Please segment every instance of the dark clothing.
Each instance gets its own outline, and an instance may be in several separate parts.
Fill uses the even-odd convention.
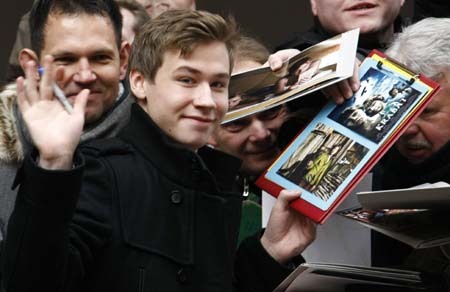
[[[7,291],[243,291],[271,291],[291,271],[280,265],[267,254],[260,244],[259,236],[247,239],[238,250],[235,263],[236,272],[233,278],[233,263],[241,210],[241,195],[230,191],[240,163],[237,159],[209,148],[201,149],[195,153],[179,145],[166,136],[139,106],[133,105],[130,122],[115,139],[97,141],[84,146],[76,156],[76,166],[71,171],[50,171],[39,168],[29,156],[16,178],[21,185],[16,205],[7,234],[3,266]]]
[[[415,0],[414,7],[414,12],[413,21],[416,22],[424,18],[429,17],[450,17],[450,2],[447,0]]]
[[[442,149],[420,164],[411,164],[393,147],[374,168],[374,190],[406,188],[425,183],[433,183],[441,181],[450,183],[450,141]],[[450,251],[450,246],[414,250],[410,247],[402,243],[373,231],[372,242],[372,264],[378,266],[399,266],[404,268],[418,270],[432,277],[436,285],[446,285],[441,283],[450,282],[450,260],[446,254]]]
[[[291,48],[295,48],[301,50],[303,50],[311,46],[328,39],[334,36],[334,34],[331,34],[324,29],[321,25],[317,18],[314,19],[314,24],[308,31],[304,32],[300,32],[294,33],[290,39],[276,47],[276,50]],[[364,36],[360,36],[360,40],[358,44],[357,53],[360,60],[367,56],[369,52],[373,49],[379,49],[383,50],[387,44],[383,44],[371,42],[365,42]],[[394,23],[394,31],[397,32],[401,31],[401,27],[403,24],[402,18],[398,17]]]

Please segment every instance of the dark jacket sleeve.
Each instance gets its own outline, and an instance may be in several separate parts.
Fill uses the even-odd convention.
[[[255,292],[273,291],[293,270],[291,267],[285,266],[280,264],[268,254],[261,244],[260,239],[261,234],[257,234],[247,238],[241,243],[236,254],[235,267],[235,285],[238,291]],[[304,262],[303,258],[299,257],[300,262]]]
[[[102,171],[100,164],[91,159],[89,174],[85,169],[88,162],[77,153],[75,167],[68,171],[50,171],[38,167],[32,157],[27,157],[18,173],[17,181],[20,186],[15,208],[10,220],[2,257],[2,266],[4,278],[4,284],[7,291],[72,291],[81,287],[83,278],[91,262],[97,248],[104,244],[110,233],[105,214],[95,202],[103,199],[88,194],[98,193],[99,189],[107,187],[107,183],[99,181],[95,178],[97,173]]]

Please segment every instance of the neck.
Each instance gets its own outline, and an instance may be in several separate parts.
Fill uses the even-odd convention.
[[[360,46],[366,48],[386,48],[386,47],[392,39],[394,34],[394,26],[392,25],[383,30],[373,33],[369,33],[360,35]]]

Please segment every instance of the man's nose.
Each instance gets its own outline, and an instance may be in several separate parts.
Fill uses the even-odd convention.
[[[210,85],[206,83],[202,84],[199,84],[195,92],[194,103],[195,106],[200,107],[211,108],[215,108],[216,106],[216,102],[212,93],[212,91]]]
[[[254,120],[251,125],[250,128],[250,134],[249,139],[251,142],[255,142],[263,140],[270,136],[270,131],[266,126],[266,124],[262,121],[258,120]]]
[[[79,62],[78,69],[74,76],[74,80],[75,82],[84,83],[90,83],[96,80],[96,75],[93,71],[91,66],[88,60],[86,59],[81,59]]]
[[[419,131],[420,129],[418,124],[416,121],[409,125],[402,135],[403,136],[411,136],[416,135]]]

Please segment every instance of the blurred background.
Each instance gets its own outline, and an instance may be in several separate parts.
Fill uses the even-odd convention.
[[[271,49],[287,39],[295,32],[301,32],[307,30],[312,24],[313,20],[311,14],[309,1],[303,0],[252,1],[234,0],[224,0],[220,1],[208,0],[197,0],[197,5],[198,9],[206,10],[224,15],[233,15],[240,25],[242,30],[250,35],[255,37],[261,41]],[[0,84],[4,84],[5,73],[10,51],[14,43],[17,26],[21,16],[28,11],[32,4],[33,0],[19,0],[11,1],[3,0],[0,5],[0,19],[2,19],[1,30],[0,34],[3,38],[0,47]],[[412,11],[413,1],[406,1],[402,14],[407,17],[411,15]]]

